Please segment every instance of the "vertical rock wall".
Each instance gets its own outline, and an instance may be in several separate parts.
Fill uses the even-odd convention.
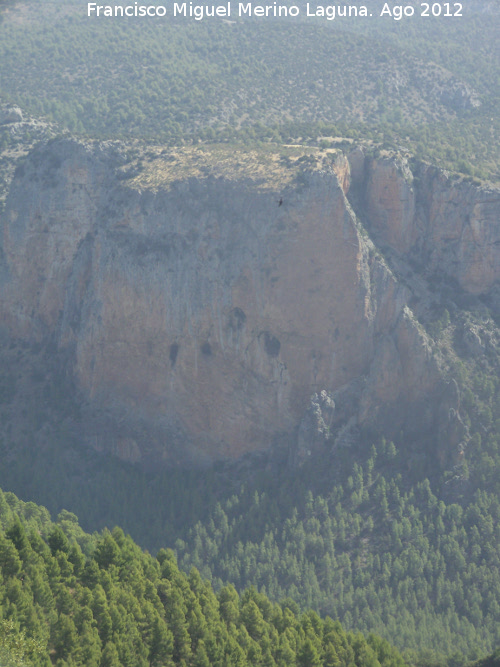
[[[446,182],[424,167],[418,187],[397,163],[358,161],[350,175],[347,163],[337,163],[335,171],[309,173],[301,184],[280,193],[261,189],[249,180],[185,179],[160,192],[131,190],[117,181],[109,150],[63,141],[35,151],[16,173],[2,218],[3,260],[0,309],[3,324],[11,334],[31,341],[50,342],[66,355],[88,415],[82,434],[90,444],[132,460],[210,460],[268,448],[279,436],[293,437],[312,394],[324,391],[344,396],[332,417],[332,429],[346,424],[384,423],[395,429],[406,423],[433,423],[432,394],[441,379],[425,335],[408,307],[408,291],[395,278],[357,220],[345,196],[351,177],[363,186],[376,236],[404,254],[417,247],[435,263],[446,234],[458,236],[452,244],[454,257],[469,257],[469,265],[452,264],[456,276],[472,291],[486,288],[496,277],[497,256],[489,195],[465,190],[466,206],[454,189],[446,200]],[[477,262],[482,247],[492,261]],[[461,209],[454,224],[448,219],[453,208]],[[467,235],[474,233],[477,243],[471,248]]]

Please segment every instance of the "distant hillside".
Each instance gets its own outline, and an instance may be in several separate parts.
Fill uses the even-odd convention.
[[[462,18],[454,20],[416,18],[409,23],[375,20],[366,27],[362,21],[277,20],[197,21],[168,16],[160,20],[107,20],[86,18],[79,3],[23,3],[7,13],[0,27],[0,58],[3,69],[1,93],[31,114],[46,116],[72,131],[102,137],[139,137],[172,143],[237,139],[246,141],[319,142],[347,133],[380,143],[403,145],[424,157],[439,160],[443,166],[494,179],[498,178],[498,83],[495,49],[499,15],[491,12],[471,12],[467,4]]]

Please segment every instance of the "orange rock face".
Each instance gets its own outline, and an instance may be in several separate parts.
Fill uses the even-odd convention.
[[[489,291],[500,278],[500,227],[498,223],[500,207],[500,192],[491,188],[479,187],[467,181],[454,180],[441,171],[428,165],[418,165],[415,180],[406,161],[389,159],[381,160],[367,160],[365,171],[359,172],[359,155],[355,154],[354,161],[358,170],[358,180],[365,178],[364,188],[367,216],[376,239],[381,243],[389,246],[403,255],[410,254],[417,256],[429,271],[438,271],[445,275],[455,278],[463,289],[472,294],[483,294]]]
[[[412,405],[425,400],[440,379],[424,334],[407,306],[407,291],[396,280],[359,225],[345,196],[349,181],[348,164],[337,164],[343,188],[334,173],[309,173],[304,182],[281,193],[265,191],[248,182],[209,178],[177,182],[167,191],[139,192],[119,184],[104,152],[61,141],[32,156],[13,182],[2,222],[5,264],[1,286],[1,315],[11,334],[33,341],[51,341],[67,353],[81,396],[90,408],[113,422],[112,429],[91,418],[84,437],[94,446],[135,462],[144,459],[172,462],[233,457],[271,446],[277,437],[294,434],[313,392],[341,390],[363,379],[351,416],[359,425],[389,414],[395,427],[408,418]],[[415,241],[418,200],[393,166],[373,166],[367,197],[376,223],[393,245],[403,252]],[[448,211],[441,186],[430,198],[434,223]],[[470,233],[484,234],[483,204],[470,204],[478,222],[470,222]],[[478,290],[486,279],[471,264],[462,272]]]

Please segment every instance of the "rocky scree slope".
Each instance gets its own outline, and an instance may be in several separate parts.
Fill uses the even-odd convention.
[[[393,159],[372,160],[359,149],[326,169],[306,172],[282,190],[267,188],[255,180],[241,178],[187,177],[154,190],[126,184],[117,168],[116,147],[57,140],[36,149],[19,166],[10,186],[1,220],[0,315],[4,340],[19,340],[59,359],[83,409],[74,428],[82,444],[143,464],[203,463],[286,446],[290,462],[298,464],[313,452],[348,444],[365,428],[381,430],[390,435],[403,429],[414,440],[440,433],[442,463],[454,458],[468,437],[461,425],[457,387],[444,379],[428,338],[409,305],[416,295],[406,280],[397,279],[398,270],[412,253],[419,256],[423,273],[436,268],[457,280],[463,292],[493,295],[498,275],[498,192],[455,182],[438,170],[421,165],[417,182],[403,162]],[[350,188],[374,240],[393,252],[389,265],[363,228],[346,196]]]

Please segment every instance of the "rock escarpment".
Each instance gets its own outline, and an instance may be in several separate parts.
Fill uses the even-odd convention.
[[[84,442],[132,461],[199,462],[241,455],[294,439],[313,393],[332,395],[327,441],[368,424],[391,430],[433,428],[440,413],[434,395],[442,380],[426,336],[408,306],[409,292],[395,277],[362,228],[344,193],[350,183],[345,164],[339,166],[343,189],[334,170],[306,173],[297,184],[279,192],[259,187],[252,181],[208,177],[183,179],[155,192],[129,187],[119,180],[113,164],[113,149],[60,140],[33,152],[15,174],[2,218],[1,319],[10,336],[55,347],[64,357],[85,408],[81,431]],[[456,204],[453,194],[446,199],[444,182],[429,175],[427,207],[431,214],[434,242],[421,239],[424,206],[390,170],[397,167],[362,163],[363,186],[378,226],[402,252],[420,243],[435,263],[439,222]],[[497,246],[492,246],[490,268],[480,273],[476,247],[466,256],[471,265],[454,267],[458,280],[471,279],[471,290],[487,289],[496,279]],[[495,238],[487,201],[476,201],[471,190],[469,206],[489,243]],[[457,258],[466,246],[463,232],[453,247]],[[312,438],[313,447],[325,442],[325,438]],[[308,448],[302,441],[300,458]]]
[[[353,157],[356,188],[361,190],[367,222],[376,242],[388,246],[400,254],[416,261],[422,269],[455,279],[462,289],[473,295],[486,294],[496,287],[500,278],[500,228],[498,224],[500,205],[500,193],[493,188],[478,187],[469,181],[455,180],[441,170],[426,164],[418,164],[412,173],[406,160],[364,158],[360,150]]]

